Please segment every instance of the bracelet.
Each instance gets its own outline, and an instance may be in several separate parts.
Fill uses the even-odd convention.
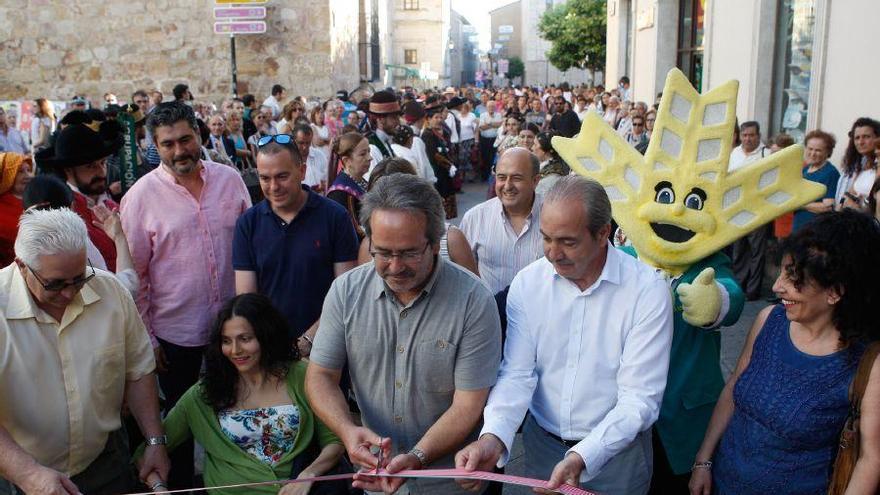
[[[162,481],[160,480],[156,482],[149,488],[153,491],[156,491],[159,487],[168,489],[166,484]]]
[[[313,339],[308,336],[308,335],[304,333],[301,337],[304,339],[312,346],[314,345]]]
[[[712,471],[711,470],[713,463],[712,461],[705,461],[701,462],[695,462],[692,467],[692,469],[704,469],[708,471]]]

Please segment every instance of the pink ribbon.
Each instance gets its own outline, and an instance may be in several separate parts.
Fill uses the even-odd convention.
[[[479,471],[470,472],[463,469],[432,469],[428,470],[407,470],[391,474],[381,470],[378,474],[368,470],[358,474],[381,477],[444,479],[466,479],[486,481],[492,481],[534,488],[547,488],[547,481],[538,480],[530,478]],[[172,494],[206,490],[225,489],[267,485],[281,485],[291,483],[307,483],[314,482],[344,480],[353,478],[353,473],[297,479],[279,480],[210,487],[130,494],[135,495]],[[597,495],[592,492],[568,485],[562,485],[554,491],[567,495]]]

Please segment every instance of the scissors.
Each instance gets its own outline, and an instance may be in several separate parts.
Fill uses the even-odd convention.
[[[371,446],[370,450],[373,454],[377,456],[377,465],[375,470],[375,474],[378,474],[380,469],[381,469],[384,458],[383,455],[383,451],[381,447],[381,443],[382,439],[380,439],[380,445],[375,445]]]

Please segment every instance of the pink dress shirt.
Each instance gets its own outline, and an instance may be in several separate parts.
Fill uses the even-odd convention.
[[[156,337],[176,345],[191,347],[207,345],[211,324],[223,303],[234,294],[234,273],[231,260],[234,229],[237,219],[251,204],[247,190],[239,174],[230,167],[203,160],[201,174],[204,184],[198,201],[161,165],[137,181],[121,201],[121,220],[140,282],[136,303],[154,346],[158,345]]]

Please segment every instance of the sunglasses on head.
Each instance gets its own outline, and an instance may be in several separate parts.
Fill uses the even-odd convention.
[[[279,134],[275,135],[263,136],[257,141],[258,147],[263,147],[271,142],[275,142],[282,145],[287,145],[293,143],[293,137],[288,134]]]

